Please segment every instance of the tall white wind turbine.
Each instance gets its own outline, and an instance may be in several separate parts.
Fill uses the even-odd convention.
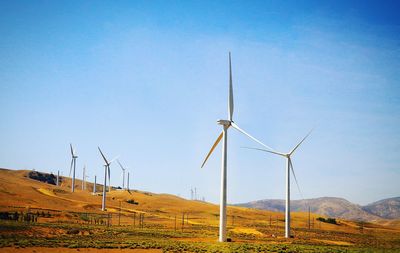
[[[110,164],[118,157],[116,157],[110,161],[108,161],[104,155],[99,147],[98,146],[98,151],[99,150],[101,155],[104,160],[105,164],[104,165],[105,170],[103,190],[102,203],[102,211],[105,211],[106,209],[106,193],[107,179],[107,175],[110,182]],[[111,187],[111,186],[112,185],[108,186]]]
[[[216,122],[222,126],[222,131],[208,153],[201,167],[202,168],[218,144],[223,138],[222,147],[222,155],[221,178],[220,208],[219,234],[219,242],[226,242],[226,228],[227,218],[226,214],[227,192],[227,140],[228,142],[227,134],[228,130],[231,126],[243,134],[260,144],[268,149],[272,149],[267,146],[243,130],[236,124],[234,123],[233,118],[234,107],[233,94],[232,76],[231,65],[231,55],[229,51],[229,83],[228,106],[228,120],[219,120]]]
[[[292,159],[291,157],[295,151],[304,141],[311,133],[314,130],[311,130],[292,150],[288,153],[279,152],[274,150],[269,150],[257,148],[247,148],[249,149],[253,149],[278,155],[283,157],[286,158],[286,192],[285,213],[285,237],[289,239],[291,235],[290,230],[290,218],[291,220],[290,213],[290,171],[292,171],[294,178],[301,195],[301,193],[300,188],[294,171],[292,163]]]
[[[82,181],[82,187],[81,187],[83,191],[85,189],[85,185],[86,171],[86,166],[85,164],[83,168]]]
[[[75,186],[75,179],[76,163],[76,159],[79,157],[76,154],[76,152],[72,146],[71,142],[70,144],[71,155],[72,157],[71,164],[70,168],[69,177],[71,177],[71,173],[72,171],[72,176],[71,181],[72,179],[71,186],[71,192],[74,192]],[[72,170],[73,168],[73,172]]]
[[[125,189],[125,175],[126,167],[125,169],[119,161],[118,159],[117,161],[123,172],[123,180],[122,189]]]

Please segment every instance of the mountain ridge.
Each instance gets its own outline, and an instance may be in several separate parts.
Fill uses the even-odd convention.
[[[310,207],[311,211],[328,217],[364,221],[376,221],[382,219],[400,219],[400,197],[389,198],[380,200],[364,206],[353,203],[343,198],[337,197],[319,197],[321,198],[316,198],[301,200],[291,200],[291,210],[293,211],[308,212],[308,206]],[[240,206],[264,210],[268,210],[272,211],[281,212],[285,211],[285,200],[279,199],[264,199],[243,203],[235,204],[236,206]]]

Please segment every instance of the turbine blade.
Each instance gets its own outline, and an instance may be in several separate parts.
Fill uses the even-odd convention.
[[[210,150],[206,157],[201,166],[202,169],[203,167],[210,156],[214,150],[215,148],[221,140],[223,136],[223,132],[220,133],[222,134],[220,134]]]
[[[231,60],[231,54],[229,51],[229,96],[228,101],[229,99],[228,105],[229,121],[233,121],[232,120],[234,109],[233,91],[232,77]]]
[[[121,155],[117,155],[116,157],[112,159],[109,163],[110,164],[114,161],[118,159],[120,156]]]
[[[99,152],[100,150],[101,155],[103,158],[106,164],[109,164],[106,158],[99,147],[98,148]]]
[[[249,147],[241,147],[243,148],[257,150],[270,153],[286,157],[287,156],[283,153],[278,152],[264,149]]]
[[[290,155],[294,153],[294,152],[304,141],[312,132],[313,130],[312,128],[307,135],[291,150],[293,151],[290,151],[289,155],[290,153]]]
[[[289,165],[293,174],[297,187],[302,198],[304,201],[304,197],[301,190],[296,177],[292,163],[291,159],[289,158],[288,157],[289,161]]]
[[[119,165],[123,171],[125,170],[123,166],[121,164],[117,158],[117,161]]]
[[[74,153],[73,148],[71,142],[70,145],[71,155],[74,156]]]
[[[268,149],[272,151],[273,151],[277,152],[274,149],[266,145],[260,141],[249,134],[239,127],[236,123],[232,122],[231,123],[232,127],[233,127],[237,130],[243,134],[247,136],[256,142],[260,144]]]
[[[72,169],[73,165],[73,161],[74,161],[72,158],[71,163],[69,174],[69,177],[71,177]]]

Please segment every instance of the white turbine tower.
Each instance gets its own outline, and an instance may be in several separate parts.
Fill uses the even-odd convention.
[[[97,181],[97,177],[95,174],[94,178],[93,193],[91,194],[95,195],[96,193],[96,187]]]
[[[110,165],[117,157],[110,161],[108,161],[104,155],[99,147],[98,148],[99,150],[101,155],[104,160],[105,164],[104,166],[105,168],[104,183],[103,188],[102,205],[102,211],[105,211],[106,209],[106,193],[107,179],[107,175],[110,182]],[[110,185],[109,187],[111,187]]]
[[[118,159],[117,161],[123,172],[123,180],[122,189],[125,189],[125,173],[126,167],[125,169],[119,161]]]
[[[312,130],[288,153],[279,152],[274,150],[268,150],[257,148],[248,148],[270,153],[277,155],[282,156],[287,159],[286,162],[286,187],[285,220],[285,236],[286,238],[290,238],[291,234],[290,233],[290,183],[290,170],[291,170],[296,183],[300,193],[301,194],[300,188],[293,168],[291,156],[295,151],[304,141],[307,137],[311,134]]]
[[[85,186],[86,172],[86,166],[85,164],[83,168],[82,181],[82,188],[81,186],[82,190],[85,190]]]
[[[71,164],[70,168],[69,177],[71,177],[71,172],[73,168],[72,178],[71,187],[71,192],[74,192],[75,186],[75,179],[76,163],[76,159],[79,157],[76,154],[75,150],[73,148],[71,142],[70,145],[71,155],[72,157]]]
[[[226,242],[226,225],[227,219],[226,214],[227,192],[227,139],[227,131],[231,126],[243,134],[265,147],[269,149],[272,149],[250,135],[239,127],[232,119],[234,110],[233,91],[232,82],[231,59],[231,55],[229,52],[229,84],[228,107],[228,120],[218,120],[217,123],[222,125],[223,129],[207,155],[201,167],[203,168],[207,160],[223,137],[222,148],[222,155],[221,178],[220,208],[219,234],[219,242]]]

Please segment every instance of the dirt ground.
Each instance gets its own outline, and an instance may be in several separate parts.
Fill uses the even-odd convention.
[[[163,251],[160,249],[105,249],[83,248],[72,249],[68,248],[46,248],[42,247],[22,248],[7,247],[5,248],[1,248],[0,252],[5,253],[78,253],[76,252],[83,253],[160,253]]]

